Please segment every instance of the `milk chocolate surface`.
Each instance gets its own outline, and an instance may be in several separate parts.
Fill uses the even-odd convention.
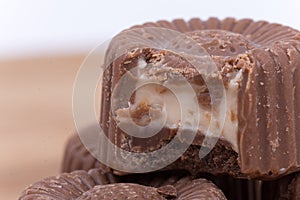
[[[225,88],[236,97],[236,103],[228,99],[231,107],[236,105],[231,113],[227,114],[227,120],[220,138],[215,147],[206,158],[200,160],[196,158],[198,151],[202,144],[204,132],[199,130],[192,144],[182,157],[170,165],[171,169],[185,168],[194,174],[205,172],[216,174],[228,174],[237,177],[272,179],[297,171],[300,166],[299,142],[300,138],[300,87],[299,83],[300,75],[300,39],[298,31],[288,27],[263,21],[255,22],[249,19],[237,20],[230,18],[222,20],[211,18],[205,21],[199,19],[166,21],[159,21],[155,23],[147,23],[131,28],[160,27],[175,30],[183,33],[192,38],[206,50],[220,71]],[[121,123],[112,117],[117,112],[110,110],[111,100],[111,93],[124,73],[139,65],[139,59],[143,60],[147,66],[156,65],[163,65],[172,68],[173,72],[180,73],[191,83],[195,85],[194,89],[198,95],[197,102],[209,111],[211,102],[210,96],[201,76],[186,59],[166,50],[146,48],[138,48],[133,51],[126,53],[109,66],[104,74],[101,122],[101,126],[112,142],[126,150],[134,152],[149,152],[160,148],[170,142],[176,133],[178,129],[166,126],[155,136],[145,139],[129,136],[117,126]],[[135,122],[148,123],[149,105],[141,104],[143,106],[130,112]],[[114,39],[108,51],[112,51],[121,43],[114,43]],[[235,87],[230,91],[231,81],[235,81]],[[159,38],[159,33],[146,37]],[[141,35],[139,40],[144,40]],[[239,78],[235,80],[237,73]]]
[[[101,169],[92,169],[87,172],[87,171],[80,170],[74,171],[70,173],[63,173],[59,175],[46,178],[31,185],[23,191],[19,199],[22,200],[48,199],[54,200],[61,199],[75,199],[80,196],[85,192],[91,189],[97,185],[102,185],[115,183],[119,182],[118,177],[112,174],[103,172]]]
[[[262,183],[262,191],[263,191],[262,195],[262,199],[270,199],[274,200],[281,199],[288,199],[295,200],[300,199],[300,173],[296,172],[285,176],[278,179],[274,181],[266,181]]]
[[[109,200],[116,200],[120,199],[133,200],[140,200],[144,199],[151,200],[164,200],[165,198],[161,195],[158,193],[156,188],[149,187],[136,184],[124,183],[117,183],[119,184],[100,185],[96,186],[90,190],[89,190],[81,195],[78,199],[79,200],[90,200],[94,199]]]
[[[297,173],[292,173],[294,174],[287,175],[275,180],[268,181],[240,179],[237,179],[230,176],[222,175],[214,176],[210,174],[198,174],[197,178],[204,178],[211,181],[219,187],[226,196],[227,199],[234,199],[255,200],[268,199],[275,200],[280,199],[279,197],[288,199],[288,197],[292,199],[298,195],[297,190],[298,191]],[[119,176],[112,175],[110,169],[101,167],[102,172],[114,177],[117,177],[117,180],[124,183],[134,183],[157,188],[169,185],[173,185],[181,179],[190,175],[185,171],[172,170],[155,172],[143,174],[131,174]],[[73,135],[69,140],[68,145],[69,143],[80,148],[73,149],[73,152],[66,150],[65,158],[68,157],[71,159],[63,159],[65,168],[64,172],[68,172],[68,170],[77,170],[84,166],[101,166],[102,164],[90,155],[87,150],[81,150],[85,149],[77,135]],[[187,168],[183,166],[172,166],[172,168]],[[83,154],[78,154],[78,152],[86,152]],[[83,159],[86,157],[90,157],[90,159]],[[185,163],[188,165],[194,165],[190,163]],[[98,173],[94,169],[93,173]],[[77,163],[75,166],[72,162]],[[221,158],[219,162],[223,162]],[[120,174],[120,172],[113,172]],[[73,161],[69,163],[69,160]],[[296,183],[291,184],[292,182]]]
[[[211,182],[205,179],[194,179],[181,172],[167,172],[162,174],[156,173],[142,175],[130,175],[121,177],[105,172],[100,169],[92,169],[87,172],[82,170],[74,171],[70,173],[64,173],[60,175],[46,178],[33,184],[24,190],[19,199],[21,200],[42,199],[49,199],[53,200],[62,199],[93,199],[114,200],[125,199],[146,200],[181,199],[185,200],[200,199],[218,199],[222,200],[227,199],[220,189]]]
[[[154,78],[161,82],[167,81],[179,86],[183,78],[189,82],[196,95],[195,101],[188,99],[185,104],[197,102],[204,117],[200,121],[194,140],[187,150],[174,162],[157,172],[138,174],[128,174],[109,168],[93,157],[77,135],[72,136],[67,143],[62,168],[63,173],[57,176],[46,178],[33,184],[24,190],[19,199],[181,199],[185,200],[198,199],[246,199],[250,200],[271,199],[300,199],[300,178],[299,174],[300,162],[300,69],[300,35],[298,31],[288,27],[263,21],[255,22],[249,19],[236,20],[232,18],[221,20],[212,17],[205,21],[195,18],[188,21],[179,19],[171,21],[162,20],[157,22],[134,26],[130,30],[151,27],[165,28],[181,32],[203,47],[219,71],[219,76],[204,77],[184,56],[169,50],[150,47],[138,47],[130,49],[111,63],[104,72],[102,94],[100,124],[110,141],[126,151],[141,153],[154,151],[165,146],[173,140],[180,127],[179,114],[176,110],[179,105],[174,96],[166,87],[153,84],[136,90],[126,104],[118,104],[121,100],[112,98],[112,91],[118,87],[118,83],[124,74],[134,68],[139,68],[138,73],[132,73],[131,77],[134,81],[144,78]],[[224,85],[226,97],[226,118],[220,136],[213,149],[203,158],[199,159],[199,149],[205,146],[206,125],[210,122],[210,118],[213,114],[212,105],[214,100],[211,96],[211,92],[222,97],[218,91],[209,91],[206,80],[216,81],[220,79]],[[119,127],[122,125],[129,126],[134,123],[142,127],[154,120],[160,121],[162,107],[159,103],[162,99],[167,100],[171,106],[166,110],[169,115],[163,128],[155,135],[145,139],[132,136]],[[146,39],[159,40],[161,32],[137,35],[137,42]],[[107,55],[128,42],[125,37],[122,41],[112,40]],[[111,159],[112,152],[108,152],[104,143],[100,151],[106,155],[106,159]],[[165,154],[155,158],[154,163],[163,161]],[[124,163],[129,166],[143,163],[137,159],[135,163]],[[193,120],[193,109],[190,114],[183,117]],[[186,40],[184,46],[189,49],[193,48]],[[112,111],[113,102],[117,104],[117,109]],[[164,38],[166,43],[173,39]],[[121,159],[127,159],[120,155],[116,155]],[[178,92],[185,95],[184,89]],[[189,134],[188,128],[183,134]],[[218,115],[222,112],[214,110]],[[218,120],[214,126],[220,125]],[[128,122],[128,118],[133,120]],[[89,132],[88,128],[84,131]]]
[[[82,143],[78,134],[76,133],[69,138],[66,144],[63,157],[62,160],[61,172],[65,172],[69,173],[76,170],[83,170],[87,171],[94,168],[99,168],[104,171],[107,172],[111,172],[111,169],[107,167],[100,162],[94,157],[90,154],[90,153]]]
[[[173,185],[167,185],[157,188],[131,183],[121,183],[105,185],[100,185],[96,186],[92,189],[82,194],[78,199],[84,200],[97,199],[109,200],[114,199],[143,200],[141,199],[150,200],[180,199],[184,200],[200,199],[207,199],[226,200],[226,198],[221,190],[220,190],[212,183],[204,179],[200,179],[190,180],[189,178],[185,178],[180,180]]]

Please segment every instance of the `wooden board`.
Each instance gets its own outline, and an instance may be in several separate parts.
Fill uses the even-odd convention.
[[[0,199],[17,199],[22,190],[31,183],[50,175],[55,175],[59,173],[63,150],[64,145],[68,136],[74,131],[74,125],[72,115],[72,89],[76,74],[85,56],[86,55],[68,55],[66,56],[51,56],[39,58],[0,61]]]

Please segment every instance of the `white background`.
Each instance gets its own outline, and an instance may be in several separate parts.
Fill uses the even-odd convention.
[[[105,1],[99,0],[95,1],[85,0],[76,1],[66,0],[29,0],[25,1],[7,0],[0,0],[0,57],[17,57],[28,56],[47,53],[80,52],[89,50],[102,41],[109,38],[123,29],[135,24],[162,19],[171,20],[175,18],[181,18],[188,19],[192,17],[199,17],[203,19],[213,16],[224,18],[229,16],[239,18],[252,18],[256,20],[266,20],[280,23],[300,29],[300,0],[253,0],[249,1],[233,0],[167,0],[152,0],[148,1],[142,0],[111,0]]]

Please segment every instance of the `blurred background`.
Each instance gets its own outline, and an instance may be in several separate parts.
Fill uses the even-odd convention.
[[[240,0],[229,0],[225,1],[213,0],[206,1],[184,0],[160,1],[162,0],[143,1],[139,0],[121,1],[112,0],[108,1],[75,1],[67,0],[63,1],[53,0],[33,1],[0,0],[0,7],[0,199],[16,199],[22,190],[31,183],[48,176],[59,174],[64,144],[75,128],[72,113],[72,87],[78,70],[88,52],[99,44],[113,36],[123,29],[136,24],[163,19],[171,20],[175,18],[185,18],[198,17],[205,19],[211,16],[222,18],[228,17],[261,19],[284,24],[300,30],[300,1],[296,0],[274,1],[253,0],[244,2]]]

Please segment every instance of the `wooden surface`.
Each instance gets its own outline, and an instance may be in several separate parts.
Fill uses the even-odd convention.
[[[50,175],[55,175],[59,173],[63,150],[64,145],[68,136],[73,133],[74,127],[71,105],[72,101],[72,93],[73,81],[85,55],[73,55],[69,56],[52,56],[40,58],[23,59],[6,61],[0,61],[0,168],[0,199],[17,199],[22,190],[31,183]]]

